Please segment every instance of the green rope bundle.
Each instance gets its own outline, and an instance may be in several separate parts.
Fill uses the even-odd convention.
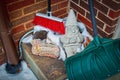
[[[110,77],[115,74],[119,73],[120,69],[120,39],[112,40],[113,39],[99,38],[97,35],[92,42],[81,52],[76,54],[75,55],[68,58],[67,58],[65,62],[66,70],[69,80],[103,80],[108,78],[109,77]]]

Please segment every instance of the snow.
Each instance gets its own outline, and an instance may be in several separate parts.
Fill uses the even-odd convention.
[[[2,64],[0,67],[0,80],[38,80],[34,74],[30,69],[29,67],[28,69],[26,62],[24,61],[20,62],[22,63],[22,71],[16,74],[11,74],[7,73],[5,69],[6,63]]]

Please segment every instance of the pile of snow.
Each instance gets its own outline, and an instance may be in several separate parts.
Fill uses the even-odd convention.
[[[1,65],[0,68],[0,80],[38,80],[31,70],[27,67],[27,64],[23,61],[21,62],[22,66],[22,71],[19,73],[15,74],[11,74],[7,73],[5,69],[6,63]]]

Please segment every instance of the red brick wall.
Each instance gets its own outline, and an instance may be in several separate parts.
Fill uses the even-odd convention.
[[[16,45],[22,35],[29,30],[33,28],[33,24],[31,23],[34,18],[36,12],[46,13],[47,11],[47,0],[6,0],[6,5],[8,10],[9,16],[12,26],[11,28]],[[98,30],[99,31],[99,35],[103,37],[111,37],[113,35],[116,23],[117,20],[120,15],[120,1],[118,0],[94,0],[95,8],[96,17]],[[68,6],[68,2],[70,2],[70,8],[72,8],[76,13],[76,17],[77,15],[78,20],[84,22],[87,26],[87,28],[92,35],[92,30],[90,16],[89,11],[88,4],[87,0],[55,0],[51,0],[52,6],[52,13],[54,16],[61,17],[66,17],[69,8]]]
[[[98,29],[98,32],[100,36],[105,37],[111,38],[114,32],[116,24],[117,21],[120,16],[120,0],[94,0],[94,4],[96,16],[97,25]],[[92,34],[92,28],[91,24],[90,15],[88,4],[88,0],[71,0],[70,3],[70,8],[72,8],[76,13],[76,17],[77,15],[78,20],[86,24],[87,26],[88,31]]]
[[[14,40],[15,40],[16,46],[20,38],[24,33],[33,28],[33,24],[31,23],[33,20],[36,12],[47,13],[47,0],[6,0],[6,2],[5,0],[8,11],[9,16],[12,26],[11,28]],[[52,8],[52,15],[57,17],[61,17],[61,18],[66,16],[68,11],[68,0],[51,0]]]

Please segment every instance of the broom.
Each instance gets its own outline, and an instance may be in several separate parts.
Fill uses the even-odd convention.
[[[65,30],[64,26],[63,19],[58,18],[51,15],[51,0],[48,0],[48,10],[47,14],[37,13],[33,21],[34,24],[36,25],[40,25],[41,26],[49,29],[60,34],[65,34]]]

